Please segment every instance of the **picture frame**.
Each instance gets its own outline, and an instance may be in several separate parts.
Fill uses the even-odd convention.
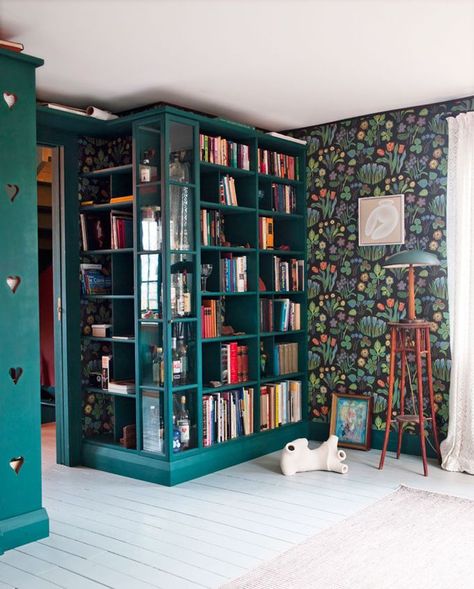
[[[397,194],[393,195],[360,197],[358,201],[358,222],[359,246],[392,245],[400,245],[405,243],[405,217],[404,194]]]
[[[333,392],[332,397],[332,402],[330,426],[330,435],[335,435],[339,438],[338,445],[344,447],[365,450],[369,450],[371,446],[372,404],[372,397],[368,395],[358,394],[346,394]]]

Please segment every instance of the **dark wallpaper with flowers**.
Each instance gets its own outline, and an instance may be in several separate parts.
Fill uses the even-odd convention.
[[[114,405],[110,397],[87,390],[90,375],[101,371],[101,356],[111,354],[112,350],[110,343],[88,339],[92,332],[91,325],[97,323],[112,324],[112,311],[110,302],[102,300],[83,299],[81,306],[81,332],[83,337],[81,347],[82,383],[84,389],[83,408],[83,431],[85,436],[104,434],[112,434],[114,425]],[[84,174],[94,170],[132,163],[132,137],[120,137],[109,140],[97,138],[83,137],[79,139],[79,174]],[[80,177],[78,192],[80,201],[108,202],[110,195],[110,187],[108,179],[98,181],[93,179]],[[101,263],[106,271],[110,271],[111,263],[110,256],[89,256],[81,259],[81,263]]]
[[[430,320],[436,410],[439,428],[445,433],[447,429],[450,362],[445,237],[448,138],[446,116],[474,109],[474,97],[450,102],[371,115],[295,131],[293,135],[308,141],[307,170],[308,201],[309,303],[309,382],[312,417],[314,421],[329,422],[332,391],[372,394],[374,402],[373,429],[385,429],[389,346],[387,323],[405,317],[407,276],[404,270],[387,270],[382,267],[384,257],[403,248],[429,250],[441,259],[441,267],[418,270],[416,274],[417,316]],[[358,246],[358,200],[360,196],[405,194],[406,246]]]

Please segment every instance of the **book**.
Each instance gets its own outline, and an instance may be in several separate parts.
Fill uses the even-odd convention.
[[[219,136],[215,137],[203,134],[200,134],[200,157],[201,161],[230,167],[234,167],[246,170],[250,170],[250,149],[248,145],[242,144],[223,138]]]
[[[257,153],[258,161],[258,173],[276,176],[284,179],[295,180],[299,180],[299,172],[297,168],[298,161],[296,157],[259,148]]]
[[[0,49],[5,49],[16,52],[21,52],[25,49],[23,43],[6,40],[0,39]]]
[[[279,382],[261,386],[260,391],[260,431],[277,428],[287,423],[294,423],[302,420],[302,382],[298,380],[284,380]]]
[[[92,324],[91,327],[92,331],[92,335],[93,337],[97,337],[104,338],[109,336],[110,334],[110,330],[113,326],[110,324]]]
[[[112,355],[104,355],[101,359],[101,388],[107,391],[112,372]]]
[[[230,391],[203,395],[202,400],[203,430],[203,445],[206,447],[245,435],[251,435],[254,431],[254,389],[250,387],[237,389]]]
[[[231,384],[245,382],[249,380],[248,367],[248,345],[239,345],[237,341],[221,344],[221,382],[225,384]]]
[[[259,245],[260,249],[273,249],[274,245],[274,222],[273,218],[269,217],[259,216]]]
[[[235,256],[230,253],[222,254],[220,261],[221,279],[221,290],[227,292],[247,292],[247,256]]]
[[[135,381],[131,379],[124,379],[122,380],[109,380],[108,387],[108,391],[111,392],[121,393],[128,394],[135,394]]]
[[[283,292],[290,291],[302,291],[304,288],[304,276],[305,264],[304,260],[292,258],[291,259],[275,256],[273,257],[274,265],[274,290]]]
[[[224,175],[219,182],[219,197],[220,203],[230,206],[238,206],[237,194],[235,180],[234,178],[228,175]]]

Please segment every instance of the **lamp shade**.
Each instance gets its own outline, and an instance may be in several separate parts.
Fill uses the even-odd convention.
[[[440,261],[434,254],[420,250],[405,250],[396,253],[386,258],[385,262],[383,264],[384,267],[393,268],[399,268],[411,266],[415,267],[432,266],[436,266],[440,265]]]

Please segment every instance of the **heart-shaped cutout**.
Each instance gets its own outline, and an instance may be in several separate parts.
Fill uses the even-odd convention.
[[[16,276],[12,275],[7,277],[6,282],[14,295],[18,288],[20,286],[21,280],[20,276]]]
[[[20,457],[13,457],[9,462],[9,464],[13,471],[18,475],[24,463],[24,459],[21,455]]]
[[[13,202],[18,194],[20,189],[17,185],[13,184],[6,184],[6,187],[5,187],[7,195],[9,198],[11,202]]]
[[[15,368],[13,367],[9,369],[9,374],[14,384],[16,385],[20,379],[23,373],[23,369],[21,367],[17,367]]]
[[[15,94],[11,93],[5,91],[3,94],[3,98],[9,109],[11,109],[14,107],[17,100],[17,96]]]

